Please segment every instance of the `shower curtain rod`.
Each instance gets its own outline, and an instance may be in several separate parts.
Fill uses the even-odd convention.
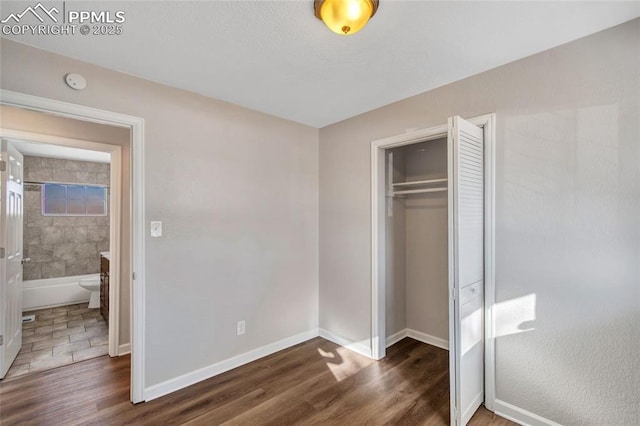
[[[85,183],[60,182],[53,182],[49,181],[45,182],[39,181],[23,181],[24,184],[37,185],[51,184],[64,185],[90,186],[97,187],[110,188],[110,186],[106,185],[97,184]]]

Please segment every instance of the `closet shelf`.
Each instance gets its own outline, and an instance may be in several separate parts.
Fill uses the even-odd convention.
[[[393,191],[393,195],[395,196],[400,195],[417,194],[421,193],[438,192],[443,192],[448,190],[449,189],[445,187],[443,188],[429,188],[421,189],[409,190]]]
[[[440,184],[445,183],[449,180],[446,178],[435,178],[437,179],[432,179],[416,181],[398,182],[392,183],[393,188],[392,195],[394,196],[415,194],[447,191],[447,187],[434,187],[415,189],[406,189],[396,190],[396,188],[407,188],[430,185],[431,184]]]
[[[400,182],[392,183],[393,186],[403,187],[406,186],[417,186],[431,184],[447,182],[448,178],[440,178],[436,179],[433,179],[416,181]]]

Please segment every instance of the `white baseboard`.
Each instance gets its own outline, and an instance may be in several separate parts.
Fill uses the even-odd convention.
[[[408,329],[404,329],[399,331],[386,338],[386,346],[387,348],[393,345],[406,337],[408,337]]]
[[[119,345],[118,352],[118,356],[121,356],[126,355],[131,353],[131,345],[132,344],[129,343],[125,344]]]
[[[194,384],[243,365],[313,338],[318,336],[318,329],[314,329],[301,333],[230,358],[199,369],[169,380],[149,387],[144,390],[144,400],[149,401]]]
[[[396,343],[406,337],[409,337],[424,343],[441,348],[442,349],[449,350],[449,345],[448,341],[428,334],[417,331],[412,329],[406,328],[386,338],[386,348]]]
[[[372,358],[372,353],[369,339],[363,340],[365,341],[356,342],[334,333],[324,329],[320,328],[318,331],[319,336],[334,343],[344,347],[352,351],[370,358]]]
[[[424,333],[411,329],[407,329],[408,338],[410,337],[421,342],[447,350],[449,350],[449,344],[448,340],[443,339]]]
[[[495,414],[517,423],[523,426],[559,426],[561,425],[550,420],[513,405],[498,399],[494,400],[494,408]]]

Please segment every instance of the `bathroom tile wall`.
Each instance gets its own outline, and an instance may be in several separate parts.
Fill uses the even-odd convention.
[[[24,189],[24,254],[32,260],[23,267],[24,280],[70,276],[98,273],[100,269],[99,252],[109,250],[109,216],[94,217],[72,216],[65,217],[43,216],[41,204],[41,185],[26,183]],[[29,156],[24,156],[24,182],[47,182],[110,185],[110,164]]]

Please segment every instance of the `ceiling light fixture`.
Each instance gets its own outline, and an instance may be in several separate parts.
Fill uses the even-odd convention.
[[[314,0],[314,8],[315,16],[326,24],[329,29],[338,34],[345,35],[354,34],[363,28],[371,17],[377,12],[379,0]]]

